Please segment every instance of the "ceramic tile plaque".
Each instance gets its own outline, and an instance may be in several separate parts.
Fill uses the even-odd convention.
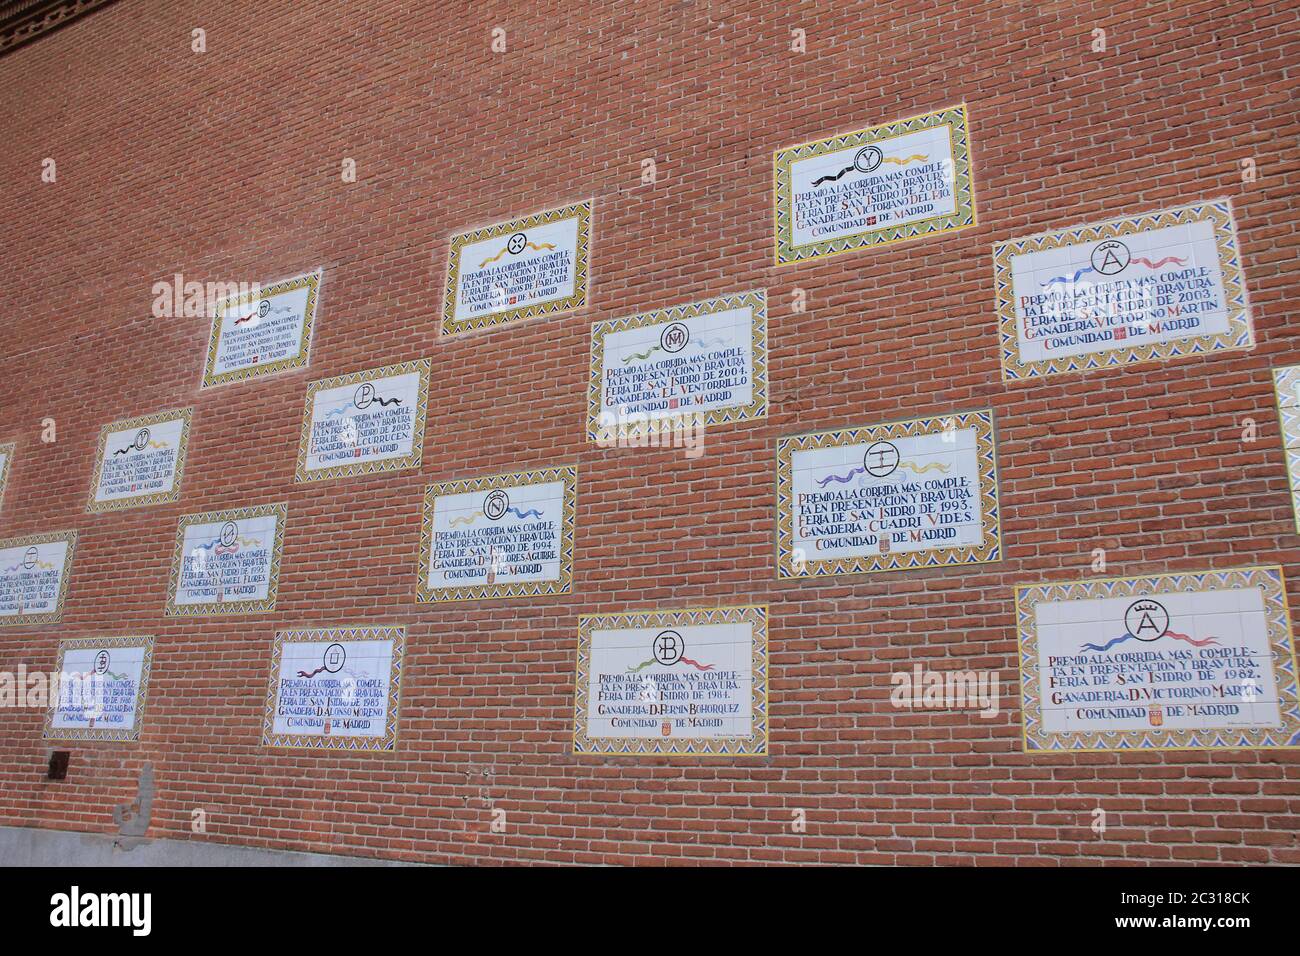
[[[457,235],[451,238],[442,330],[446,334],[482,329],[537,316],[549,316],[582,308],[587,302],[588,264],[592,206],[589,200]]]
[[[575,754],[638,755],[680,754],[701,757],[765,755],[768,749],[768,691],[767,608],[760,606],[586,616],[580,618],[577,665],[574,748]]]
[[[778,577],[797,577],[884,571],[994,561],[1001,558],[995,442],[991,409],[780,439],[778,443]]]
[[[287,505],[277,504],[226,511],[183,516],[179,524],[166,610],[168,616],[191,616],[230,613],[258,613],[272,610],[275,605]]]
[[[1246,289],[1231,206],[1226,199],[1081,226],[1001,243],[994,247],[994,276],[1004,379],[1012,380],[1138,363],[1254,346]]]
[[[239,381],[307,365],[322,276],[320,270],[275,283],[252,294],[231,298],[219,304],[212,327],[203,381],[204,387]]]
[[[16,442],[0,444],[0,506],[3,506],[4,495],[16,448]]]
[[[375,626],[281,631],[275,637],[263,732],[263,746],[349,750],[394,750],[396,741],[405,632],[403,627]]]
[[[1276,402],[1278,407],[1283,447],[1291,490],[1292,506],[1298,534],[1300,531],[1300,366],[1289,366],[1273,369]]]
[[[568,593],[571,589],[576,501],[576,466],[560,467],[433,484],[425,497],[418,599],[428,602]]]
[[[588,437],[594,440],[603,434],[629,434],[669,420],[689,417],[707,425],[765,417],[767,412],[767,319],[765,290],[730,295],[593,325],[588,410]]]
[[[103,637],[63,641],[59,646],[59,693],[46,717],[44,738],[60,740],[136,740],[139,736],[151,668],[154,638],[145,636]]]
[[[304,481],[399,470],[418,467],[422,458],[430,361],[419,360],[310,383],[307,394],[302,435],[297,462],[296,480]]]
[[[186,408],[112,423],[101,429],[88,511],[99,512],[179,500],[191,419],[192,409]]]
[[[1291,628],[1281,568],[1261,567],[1025,586],[1016,588],[1025,750],[1032,751],[1230,749],[1300,747],[1300,714]]]
[[[23,625],[58,622],[62,614],[77,536],[75,530],[0,540],[0,625]]]
[[[944,234],[976,224],[966,109],[962,104],[892,123],[776,151],[775,156],[776,263],[781,265],[914,238]]]

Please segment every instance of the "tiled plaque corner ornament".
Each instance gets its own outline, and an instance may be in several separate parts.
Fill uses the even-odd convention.
[[[587,429],[589,439],[600,442],[610,437],[654,430],[687,421],[710,425],[767,417],[767,325],[766,290],[754,290],[597,323],[592,325]]]
[[[1276,403],[1278,409],[1283,446],[1291,492],[1292,507],[1298,533],[1300,533],[1300,365],[1276,368],[1273,371]]]
[[[1246,285],[1230,201],[1221,199],[997,243],[992,250],[1003,378],[1010,381],[1254,347]]]
[[[909,239],[953,232],[976,224],[976,212],[971,173],[970,142],[966,105],[960,104],[888,124],[783,149],[774,153],[775,183],[776,263],[781,265]]]
[[[7,443],[0,443],[0,508],[3,508],[4,496],[9,474],[16,449],[16,441]]]
[[[1001,560],[996,450],[992,410],[987,409],[779,439],[777,459],[777,577],[807,577],[947,566]]]
[[[192,408],[183,408],[111,423],[101,429],[87,511],[103,512],[179,500],[192,417]]]
[[[167,616],[264,613],[275,609],[287,504],[274,504],[183,516],[179,523],[165,612]]]
[[[262,746],[363,751],[388,751],[395,750],[406,630],[399,626],[356,626],[278,631],[274,643],[263,730]]]
[[[77,539],[77,531],[66,531],[0,540],[0,626],[41,624],[58,622],[62,616]]]
[[[767,611],[765,605],[723,608],[580,616],[576,671],[574,754],[648,756],[676,754],[699,757],[742,757],[767,755],[769,734]]]
[[[453,236],[450,243],[442,327],[443,335],[483,329],[536,316],[561,314],[586,306],[588,289],[588,258],[591,233],[592,203],[588,200]]]
[[[60,642],[58,663],[59,691],[46,716],[43,738],[54,740],[98,740],[133,741],[139,739],[152,663],[154,639],[151,635],[76,639]]]
[[[1272,566],[1021,586],[1016,589],[1024,750],[1034,752],[1300,748],[1300,702],[1290,620],[1281,567]]]
[[[313,382],[308,386],[295,477],[298,482],[400,470],[420,466],[426,421],[430,360],[423,359]]]
[[[218,305],[212,326],[202,385],[208,387],[257,377],[304,366],[308,360],[323,273],[319,270],[271,284],[257,292],[230,298]]]
[[[417,595],[419,602],[430,602],[566,594],[571,592],[577,488],[577,466],[570,465],[432,484],[425,495]]]

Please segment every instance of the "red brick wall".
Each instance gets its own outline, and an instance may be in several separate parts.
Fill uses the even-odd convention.
[[[472,4],[434,14],[427,3],[163,4],[121,0],[1,59],[0,440],[20,443],[0,515],[0,537],[76,528],[80,536],[62,623],[0,630],[0,662],[51,669],[62,637],[142,633],[158,638],[140,742],[74,744],[68,780],[46,782],[40,712],[6,711],[0,729],[0,824],[112,832],[112,806],[132,799],[140,766],[152,761],[158,782],[150,835],[430,861],[926,863],[1299,862],[1300,754],[1272,752],[1026,755],[1020,751],[1013,585],[1089,576],[1093,548],[1106,547],[1111,576],[1281,562],[1300,608],[1300,540],[1294,529],[1268,369],[1300,360],[1294,317],[1299,124],[1285,70],[1300,57],[1296,3],[859,3]],[[990,245],[1005,237],[1223,195],[1234,201],[1259,346],[1256,350],[1007,385],[999,377]],[[778,583],[773,566],[775,439],[781,435],[987,406],[997,413],[1005,560],[989,565]],[[771,756],[741,761],[571,756],[573,654],[579,613],[742,604],[771,605]],[[603,450],[583,440],[590,322],[757,286],[770,290],[771,406],[767,421],[710,429],[703,458],[672,450]],[[776,269],[772,264],[772,150],[964,101],[969,105],[979,226],[961,232]],[[580,469],[575,586],[569,597],[416,606],[421,494],[431,482],[576,461]],[[359,755],[262,749],[261,722],[274,629],[357,622],[404,624],[409,634],[397,752]],[[437,335],[448,238],[454,232],[594,196],[591,304],[584,312],[450,339]],[[294,463],[308,381],[425,356],[433,361],[423,465],[417,471],[295,485]],[[326,270],[309,368],[199,392],[208,322],[151,317],[152,284],[179,271],[196,280],[268,281],[319,266]],[[170,621],[161,614],[180,515],[278,501],[289,503],[277,608],[269,615]],[[85,512],[98,430],[112,420],[193,404],[196,413],[180,502],[96,516]],[[999,718],[893,709],[890,675],[919,661],[940,668],[999,668],[1005,693]],[[492,27],[507,28],[508,53],[489,51]],[[1095,806],[1109,813],[1105,839],[1089,830]],[[57,443],[40,443],[43,416],[58,420]],[[807,30],[807,53],[790,53],[791,28]],[[42,158],[57,159],[58,183],[40,182]],[[1256,159],[1259,181],[1243,185],[1238,162]],[[645,157],[657,160],[658,184],[639,183]],[[207,810],[207,834],[189,833],[194,807]],[[208,53],[190,52],[192,28],[206,28]],[[357,160],[358,182],[340,182],[342,158]],[[494,807],[507,811],[507,833],[488,831]],[[808,290],[809,312],[790,309],[795,286]],[[1094,27],[1107,30],[1107,53],[1090,51]],[[1257,421],[1259,441],[1241,442],[1244,418]],[[806,833],[791,831],[793,810],[807,811]]]

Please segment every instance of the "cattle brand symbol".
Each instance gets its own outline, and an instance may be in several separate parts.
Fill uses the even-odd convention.
[[[869,447],[864,456],[864,468],[867,473],[877,478],[883,478],[893,473],[898,467],[900,460],[900,454],[898,449],[893,443],[886,441],[878,441]]]
[[[483,512],[485,516],[494,521],[501,519],[506,513],[509,507],[509,497],[505,491],[498,489],[492,492],[484,499]]]
[[[679,633],[673,630],[666,630],[659,633],[655,638],[652,645],[653,654],[656,661],[663,666],[671,666],[677,663],[683,656],[685,649],[684,641]]]
[[[142,451],[147,447],[150,439],[150,432],[148,428],[141,428],[137,433],[134,442],[136,449]]]
[[[1104,241],[1096,246],[1091,253],[1091,263],[1094,270],[1103,275],[1113,275],[1123,271],[1130,264],[1131,254],[1124,242],[1114,239]]]
[[[232,521],[227,521],[222,527],[220,534],[220,544],[226,548],[232,547],[236,542],[238,535],[238,527],[236,523]]]
[[[665,328],[661,334],[660,345],[665,352],[674,353],[681,351],[689,342],[689,329],[682,322],[673,322]]]
[[[100,650],[95,658],[94,667],[95,674],[103,675],[108,671],[110,664],[110,656],[107,650]]]
[[[865,146],[854,155],[853,165],[859,172],[870,173],[880,167],[883,161],[883,153],[877,146]]]
[[[341,670],[346,659],[346,652],[342,644],[334,643],[327,648],[323,656],[323,665],[328,673],[336,673]]]
[[[375,390],[373,385],[369,383],[364,383],[357,388],[354,396],[353,403],[357,409],[364,410],[375,400]]]
[[[39,550],[34,546],[27,549],[24,555],[23,566],[25,570],[31,570],[36,567],[39,559]]]
[[[1144,641],[1154,641],[1163,636],[1169,629],[1170,619],[1167,611],[1160,603],[1150,599],[1141,599],[1131,604],[1125,612],[1124,620],[1127,632],[1135,638]]]
[[[527,244],[527,237],[525,233],[515,233],[508,239],[507,248],[512,255],[516,255],[524,251]]]

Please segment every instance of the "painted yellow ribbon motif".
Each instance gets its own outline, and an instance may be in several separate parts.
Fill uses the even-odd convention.
[[[923,466],[919,466],[912,462],[908,461],[899,462],[899,468],[907,468],[916,474],[923,474],[929,471],[938,469],[943,475],[948,473],[950,465],[939,462],[932,462]]]
[[[548,243],[536,244],[529,240],[526,244],[526,248],[538,251],[555,249],[555,244]],[[484,268],[502,258],[508,251],[508,246],[502,248],[500,252],[494,256],[485,260],[481,263],[479,268]]]

